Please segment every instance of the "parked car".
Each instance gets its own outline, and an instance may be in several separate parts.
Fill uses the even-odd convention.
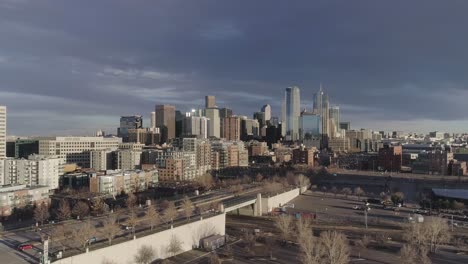
[[[362,210],[363,209],[362,206],[356,205],[354,205],[353,208],[355,210]]]
[[[22,251],[30,249],[34,248],[33,247],[33,245],[31,244],[23,244],[18,246],[18,250]]]

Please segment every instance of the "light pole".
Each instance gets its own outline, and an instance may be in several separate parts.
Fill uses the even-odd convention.
[[[370,211],[370,207],[368,207],[367,203],[364,209],[365,225],[366,229],[368,229],[368,211]]]

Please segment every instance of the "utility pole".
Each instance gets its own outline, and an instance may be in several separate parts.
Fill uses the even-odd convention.
[[[451,216],[451,231],[453,232],[454,225],[453,214]]]

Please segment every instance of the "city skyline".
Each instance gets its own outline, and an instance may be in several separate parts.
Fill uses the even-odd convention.
[[[468,7],[466,2],[423,1],[427,8],[421,9],[417,2],[395,1],[391,3],[368,1],[358,4],[334,1],[300,2],[294,5],[257,1],[241,8],[234,3],[161,1],[157,3],[146,3],[97,1],[90,5],[73,1],[58,6],[54,1],[23,1],[0,2],[0,30],[4,40],[0,44],[0,97],[9,110],[8,135],[88,134],[97,129],[114,132],[116,118],[122,115],[142,114],[148,121],[147,111],[157,104],[171,104],[183,111],[202,105],[205,94],[218,97],[218,104],[235,110],[237,114],[250,116],[264,104],[271,104],[273,116],[279,116],[284,87],[296,85],[302,89],[303,105],[312,108],[312,95],[321,83],[340,108],[342,120],[348,120],[356,127],[423,132],[434,130],[453,132],[465,132],[468,123],[464,114],[468,80],[465,76],[467,55],[464,51],[468,38],[459,33],[468,20],[462,11]]]

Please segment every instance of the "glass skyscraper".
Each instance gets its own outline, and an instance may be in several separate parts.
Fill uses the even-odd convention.
[[[294,141],[299,140],[299,128],[300,106],[300,89],[295,86],[286,88],[285,95],[284,106],[283,110],[284,112],[283,116],[285,117],[286,131],[286,140]]]
[[[319,138],[321,135],[321,130],[322,128],[321,121],[322,123],[321,116],[313,113],[309,113],[305,112],[301,114],[300,119],[300,139],[303,140],[310,140],[314,138]]]

